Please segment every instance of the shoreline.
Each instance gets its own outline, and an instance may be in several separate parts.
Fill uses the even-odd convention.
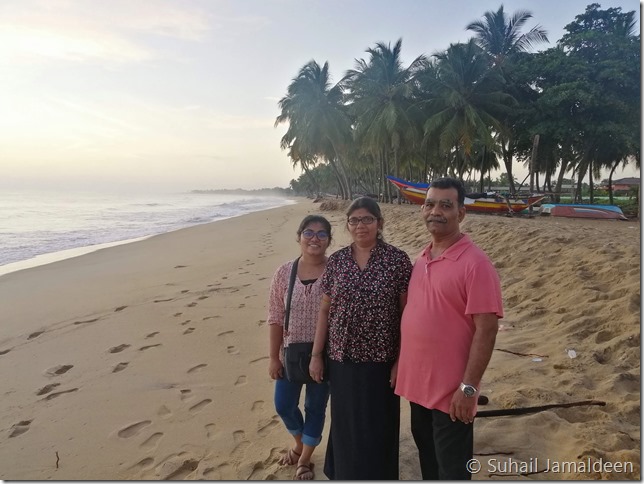
[[[299,197],[284,199],[289,202],[279,207],[274,207],[264,208],[253,212],[243,213],[214,220],[184,227],[176,228],[166,232],[110,242],[100,243],[92,245],[76,247],[47,253],[39,254],[33,257],[0,265],[0,277],[7,274],[56,262],[77,257],[100,250],[125,244],[133,243],[161,235],[201,225],[215,223],[232,218],[243,216],[248,214],[285,206],[296,203]]]
[[[273,407],[273,383],[267,373],[266,305],[271,277],[279,265],[297,256],[296,229],[305,214],[322,213],[333,225],[333,240],[328,254],[350,243],[342,211],[321,212],[317,203],[303,199],[294,204],[191,227],[0,276],[0,310],[4,316],[0,334],[0,378],[4,381],[0,429],[0,478],[37,480],[292,479],[295,469],[276,463],[291,441]],[[502,409],[593,399],[605,401],[607,406],[558,409],[526,416],[482,419],[475,422],[475,453],[488,454],[501,468],[508,459],[524,462],[585,461],[588,457],[605,462],[632,462],[633,471],[625,474],[568,469],[558,479],[622,478],[639,479],[640,431],[640,243],[639,223],[538,218],[530,219],[467,215],[462,227],[488,254],[500,273],[506,314],[494,348],[542,356],[541,361],[495,350],[481,390],[491,401],[484,409]],[[417,207],[383,205],[385,241],[404,249],[413,260],[429,240]],[[409,403],[401,399],[400,477],[404,480],[420,480],[417,456],[409,427]],[[328,435],[328,418],[321,447],[314,454],[316,480],[323,480],[324,451]],[[483,471],[475,479],[493,479]]]

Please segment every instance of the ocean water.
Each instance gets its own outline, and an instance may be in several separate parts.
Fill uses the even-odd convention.
[[[180,193],[157,195],[134,194],[62,193],[26,191],[0,192],[0,274],[78,255],[100,248],[200,224],[294,203],[294,200],[274,196],[202,193]]]

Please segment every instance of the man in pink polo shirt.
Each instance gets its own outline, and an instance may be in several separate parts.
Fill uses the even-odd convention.
[[[414,265],[408,291],[408,301],[403,313],[401,324],[401,344],[394,392],[411,402],[411,430],[418,449],[423,479],[472,479],[467,463],[473,456],[473,422],[475,417],[481,379],[491,357],[498,328],[498,319],[504,316],[499,277],[493,265],[485,253],[475,245],[467,235],[460,232],[460,223],[465,217],[465,191],[460,181],[450,178],[441,178],[431,183],[422,210],[422,215],[433,241],[419,255]]]

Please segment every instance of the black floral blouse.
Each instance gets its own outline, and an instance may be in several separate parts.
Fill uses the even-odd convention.
[[[329,331],[328,353],[330,358],[336,361],[367,362],[388,362],[397,359],[400,340],[400,324],[401,312],[399,306],[400,295],[407,292],[412,266],[409,256],[404,251],[379,240],[377,244],[372,250],[366,268],[361,270],[353,257],[351,245],[339,250],[329,257],[325,271],[322,277],[322,290],[331,300],[328,325]]]

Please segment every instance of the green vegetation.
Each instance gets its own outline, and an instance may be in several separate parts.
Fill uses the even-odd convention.
[[[334,193],[347,200],[357,193],[381,194],[385,201],[392,201],[392,189],[384,176],[391,174],[414,181],[427,181],[444,175],[455,176],[483,190],[490,172],[503,165],[511,193],[519,189],[513,174],[514,163],[532,164],[536,183],[550,192],[560,193],[565,174],[572,173],[576,187],[574,199],[581,200],[583,181],[587,176],[590,200],[594,200],[593,186],[602,168],[610,171],[609,184],[616,168],[632,163],[640,167],[640,36],[635,34],[635,11],[623,13],[620,8],[601,9],[599,4],[592,4],[565,27],[566,33],[553,48],[530,54],[529,49],[548,40],[546,32],[538,26],[522,33],[532,14],[521,10],[508,17],[502,6],[466,26],[475,35],[466,43],[453,44],[430,56],[421,55],[405,67],[401,60],[402,40],[392,44],[378,43],[367,51],[367,59],[359,59],[337,84],[331,84],[330,66],[312,60],[299,70],[278,105],[281,111],[275,122],[289,125],[280,145],[287,150],[292,163],[301,167],[304,173],[290,184],[295,192],[307,194]]]

